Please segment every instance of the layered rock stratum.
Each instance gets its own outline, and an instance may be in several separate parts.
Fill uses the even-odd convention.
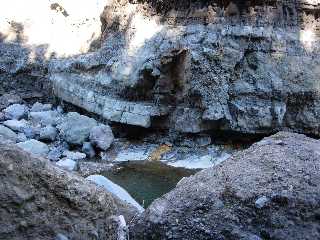
[[[87,0],[78,7],[62,1],[47,1],[53,26],[48,31],[59,30],[54,38],[44,39],[46,49],[44,53],[40,51],[43,46],[32,42],[31,26],[23,28],[23,24],[13,24],[14,16],[10,16],[5,20],[11,20],[11,34],[3,34],[0,52],[4,56],[1,66],[1,78],[23,75],[24,79],[50,79],[55,95],[64,100],[101,116],[110,121],[149,128],[164,129],[187,133],[197,133],[208,130],[232,131],[246,133],[270,133],[284,128],[319,136],[319,39],[318,35],[320,6],[317,0],[286,1],[282,0],[262,1],[218,1],[192,0],[187,2],[175,1],[127,1],[100,1],[90,3],[96,8],[88,8],[87,22],[82,23],[78,18],[84,4],[91,6]],[[65,49],[53,48],[56,43],[68,43],[71,38],[74,51],[68,53]],[[101,27],[100,35],[94,32],[92,41],[86,36],[79,35],[84,29],[95,29]],[[93,9],[101,9],[105,5],[100,21],[90,15]],[[62,37],[64,32],[70,34],[79,31],[78,35]],[[57,23],[64,23],[69,29],[59,28]],[[22,43],[24,51],[18,50]],[[19,35],[21,27],[24,33]]]

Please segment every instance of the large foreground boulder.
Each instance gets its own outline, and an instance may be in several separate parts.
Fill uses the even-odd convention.
[[[194,176],[181,181],[174,190],[154,202],[132,228],[133,239],[202,239],[218,239],[233,240],[244,239],[249,240],[270,239],[285,240],[289,239],[302,240],[320,239],[320,141],[309,138],[303,135],[281,132],[273,136],[266,138],[244,151],[238,153],[217,167],[202,171]]]
[[[33,157],[29,154],[12,145],[0,145],[0,239],[16,240],[27,239],[35,239],[39,240],[46,239],[50,240],[55,239],[117,239],[117,234],[114,229],[114,218],[123,215],[128,222],[136,212],[134,208],[127,205],[103,189],[89,182],[82,178],[67,172],[53,165],[47,160]]]

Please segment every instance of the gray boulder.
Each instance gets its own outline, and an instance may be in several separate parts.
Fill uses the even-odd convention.
[[[33,105],[30,110],[30,112],[37,112],[48,111],[52,109],[52,104],[44,104],[37,102],[34,104]]]
[[[45,159],[32,156],[13,145],[4,145],[0,144],[0,190],[1,194],[0,203],[0,239],[7,239],[14,240],[29,239],[50,240],[62,235],[69,239],[77,239],[81,240],[90,239],[118,239],[117,229],[113,230],[109,228],[110,225],[109,218],[115,215],[123,215],[126,221],[130,222],[133,216],[137,213],[136,210],[112,195],[104,189],[93,184],[83,178],[64,170]]]
[[[8,120],[4,122],[3,121],[3,125],[4,125],[9,128],[13,130],[13,131],[22,132],[26,129],[29,125],[27,121],[23,119],[21,120],[17,120],[13,119],[15,120]]]
[[[40,140],[49,141],[54,141],[56,138],[58,133],[56,128],[52,126],[51,127],[50,125],[45,127],[40,130],[40,134],[39,138]]]
[[[110,147],[114,139],[114,136],[111,129],[108,125],[101,125],[94,127],[90,132],[90,141],[92,144],[92,145],[97,147],[100,149],[105,151],[106,150]]]
[[[58,121],[59,113],[56,111],[43,111],[39,112],[30,112],[29,117],[32,122],[44,125],[44,126],[51,125],[55,126],[56,125]]]
[[[16,142],[17,138],[17,134],[10,129],[4,126],[0,125],[0,139],[1,141],[6,140],[4,141],[8,140],[14,142]]]
[[[86,116],[81,115],[75,112],[71,112],[67,114],[67,115],[57,127],[60,131],[60,133],[65,140],[69,143],[71,144],[80,145],[84,143],[89,137],[91,131],[97,124],[96,120],[93,119]]]
[[[77,165],[76,161],[71,159],[63,159],[59,161],[55,164],[58,166],[66,170],[70,171],[74,171],[76,169],[76,165]]]
[[[4,114],[5,114],[5,118],[11,120],[9,119],[14,119],[18,120],[26,116],[29,110],[27,106],[19,104],[13,104],[3,110]]]
[[[204,170],[191,177],[182,179],[174,190],[154,201],[141,217],[131,227],[132,235],[131,239],[182,239],[186,240],[207,239],[272,239],[285,240],[289,239],[302,240],[320,239],[319,227],[320,191],[320,141],[297,134],[281,132],[255,144],[248,149],[237,153],[227,160],[216,167]]]
[[[49,149],[47,145],[46,144],[36,140],[32,139],[24,142],[18,143],[17,142],[17,146],[30,153],[37,156],[43,156],[43,157],[47,155],[49,151]]]

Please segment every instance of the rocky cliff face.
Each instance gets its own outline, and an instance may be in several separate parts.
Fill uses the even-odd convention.
[[[46,73],[41,75],[49,78],[53,84],[55,94],[62,99],[100,115],[108,120],[147,128],[168,129],[179,132],[190,133],[197,133],[208,130],[228,130],[245,133],[270,133],[280,129],[292,129],[299,132],[319,135],[319,40],[318,35],[320,6],[318,1],[305,0],[293,1],[239,1],[219,1],[191,0],[186,2],[176,1],[127,0],[115,1],[105,1],[106,6],[101,16],[101,48],[92,52],[62,59],[53,57],[47,59],[43,65]],[[67,19],[72,16],[71,11],[62,2],[58,12],[59,16]],[[7,57],[5,61],[15,63],[1,66],[3,72],[8,73],[12,67],[22,62]],[[64,16],[62,10],[66,11],[71,16]],[[24,59],[16,54],[18,59]]]
[[[132,239],[175,239],[194,240],[198,239],[249,240],[276,239],[280,240],[293,239],[297,240],[320,239],[319,224],[320,195],[319,158],[320,141],[308,138],[303,135],[282,132],[270,137],[266,138],[244,151],[237,153],[217,167],[205,170],[191,177],[181,180],[173,191],[156,200],[135,223],[132,227]]]
[[[269,133],[279,129],[291,128],[297,131],[319,135],[319,59],[318,18],[320,7],[316,1],[191,1],[182,4],[178,1],[115,1],[108,4],[101,16],[102,21],[103,45],[99,51],[63,61],[53,62],[50,68],[51,78],[54,83],[56,94],[66,100],[101,115],[107,120],[146,127],[170,129],[181,132],[196,133],[206,130],[231,130],[246,133]]]

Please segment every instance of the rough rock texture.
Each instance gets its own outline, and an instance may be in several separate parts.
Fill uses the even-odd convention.
[[[236,154],[217,167],[202,171],[194,176],[181,180],[173,191],[165,195],[153,203],[131,229],[133,239],[224,239],[228,240],[245,239],[275,239],[280,240],[293,239],[297,240],[320,239],[320,170],[320,141],[309,138],[303,135],[281,132],[257,143],[248,149]]]
[[[49,148],[47,145],[47,144],[41,142],[33,139],[23,142],[17,143],[17,146],[26,151],[34,155],[41,156],[45,157],[48,153],[49,152]]]
[[[92,184],[77,176],[67,172],[53,165],[47,160],[33,157],[12,145],[6,145],[0,144],[0,188],[1,192],[0,199],[0,239],[8,239],[13,240],[28,239],[51,240],[59,235],[63,235],[71,239],[83,240],[94,239],[117,239],[117,233],[109,229],[109,217],[121,214],[125,216],[128,222],[136,211],[108,193],[103,189]]]
[[[319,114],[319,22],[320,6],[317,0],[273,0],[269,1],[237,0],[231,1],[191,0],[186,3],[181,1],[125,0],[113,1],[109,0],[83,1],[85,7],[73,6],[70,1],[60,0],[52,7],[50,1],[44,1],[40,4],[35,1],[29,1],[26,9],[41,9],[43,20],[33,19],[39,14],[33,14],[32,21],[25,21],[24,15],[31,16],[28,11],[23,12],[22,17],[13,13],[15,8],[14,1],[10,0],[3,9],[3,29],[10,29],[6,35],[0,27],[0,55],[4,57],[0,64],[0,80],[4,91],[23,85],[36,91],[47,86],[47,77],[52,81],[54,93],[60,98],[102,116],[110,121],[139,126],[147,128],[152,127],[190,133],[196,133],[206,130],[229,130],[247,133],[267,133],[289,128],[299,132],[320,135]],[[100,37],[95,33],[97,21],[93,16],[104,4],[106,6],[101,16],[101,48],[93,47],[89,53],[85,53]],[[45,30],[59,37],[46,39],[31,35]],[[59,58],[59,52],[71,48],[73,57]],[[31,41],[40,38],[40,43]],[[79,44],[87,47],[78,48]],[[92,39],[87,38],[90,32]],[[84,13],[78,9],[86,9]],[[81,18],[89,20],[81,22]],[[40,27],[37,22],[43,23]]]
[[[90,132],[97,124],[96,120],[93,119],[83,115],[81,115],[75,112],[71,112],[67,114],[67,115],[57,127],[60,131],[60,133],[67,142],[71,144],[76,144],[80,145],[84,143],[89,138]]]
[[[106,151],[111,145],[114,140],[114,136],[112,131],[110,127],[107,125],[101,125],[103,124],[100,125],[95,127],[94,126],[90,132],[90,142],[91,142],[93,146],[95,146],[100,149]]]
[[[318,34],[320,6],[317,1],[294,0],[254,1],[191,1],[183,5],[179,1],[110,1],[101,16],[104,43],[99,51],[70,59],[51,61],[49,71],[56,95],[63,99],[98,114],[111,121],[146,127],[152,126],[184,132],[196,133],[209,129],[231,130],[246,133],[269,133],[281,129],[290,128],[300,132],[319,135],[319,41]]]

